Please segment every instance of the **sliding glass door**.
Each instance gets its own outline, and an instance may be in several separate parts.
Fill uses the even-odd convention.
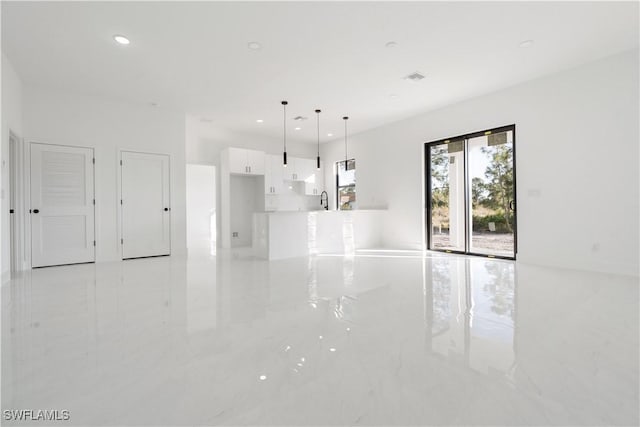
[[[516,251],[515,178],[514,162],[515,148],[515,126],[509,126],[434,142],[426,144],[426,174],[427,188],[426,237],[428,249],[514,259]]]
[[[450,143],[435,144],[429,147],[431,178],[430,183],[431,205],[431,248],[440,250],[461,252],[465,251],[465,210],[464,187],[464,141],[455,141]]]
[[[470,194],[471,198],[470,209],[470,231],[469,252],[473,253],[500,256],[514,258],[515,222],[515,203],[513,161],[513,131],[499,132],[467,139],[469,170]]]

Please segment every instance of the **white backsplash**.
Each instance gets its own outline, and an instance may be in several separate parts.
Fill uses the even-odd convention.
[[[285,183],[284,191],[282,194],[274,195],[267,194],[265,197],[265,211],[309,211],[322,209],[320,202],[320,196],[314,195],[304,195],[304,182],[297,182],[291,181]]]

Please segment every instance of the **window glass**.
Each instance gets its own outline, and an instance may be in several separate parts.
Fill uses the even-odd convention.
[[[356,208],[355,170],[355,159],[351,159],[346,161],[337,162],[337,205],[339,210],[352,210]]]

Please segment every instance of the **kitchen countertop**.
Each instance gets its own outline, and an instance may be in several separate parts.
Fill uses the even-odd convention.
[[[321,213],[342,213],[365,212],[375,212],[386,211],[386,208],[372,208],[370,209],[366,209],[344,210],[324,210],[324,209],[305,211],[276,211],[254,212],[257,214],[268,214],[272,215],[289,214],[298,214]]]

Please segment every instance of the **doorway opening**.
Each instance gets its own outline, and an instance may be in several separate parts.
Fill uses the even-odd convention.
[[[515,259],[517,251],[515,147],[515,124],[436,141],[425,144],[426,176],[426,242],[429,250],[511,259]]]
[[[10,269],[11,273],[18,271],[23,269],[24,253],[24,224],[22,202],[24,196],[22,191],[23,179],[21,179],[23,171],[22,164],[23,159],[22,146],[20,139],[17,135],[10,131],[9,136],[9,236],[9,247]]]

